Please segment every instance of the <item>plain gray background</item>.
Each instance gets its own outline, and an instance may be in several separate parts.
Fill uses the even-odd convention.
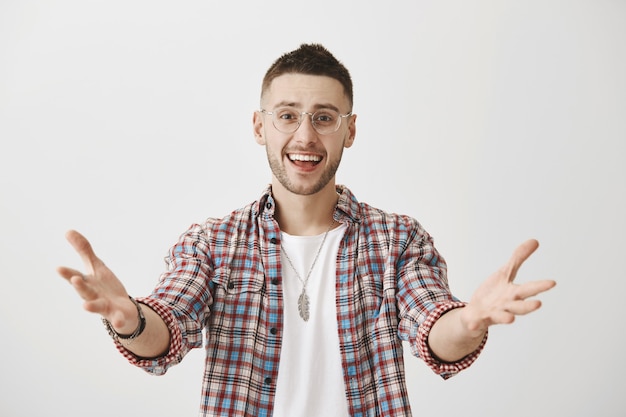
[[[83,266],[64,238],[65,230],[75,228],[90,238],[98,255],[119,275],[132,295],[148,294],[162,270],[165,252],[191,223],[225,214],[255,199],[270,180],[264,149],[253,141],[251,118],[257,106],[262,75],[275,58],[305,42],[322,42],[351,70],[355,84],[356,142],[345,154],[337,179],[352,188],[358,198],[386,210],[413,215],[425,225],[448,262],[451,287],[457,296],[467,300],[478,284],[505,261],[520,242],[534,236],[542,245],[520,272],[519,281],[553,277],[559,285],[542,298],[544,309],[509,326],[493,327],[486,350],[472,368],[445,382],[407,352],[407,378],[415,415],[530,416],[624,416],[626,409],[622,378],[624,371],[624,289],[626,142],[626,2],[617,0],[445,1],[366,2],[353,1],[282,2],[3,0],[0,6],[0,258],[1,415],[7,417],[46,415],[81,416],[192,416],[197,414],[204,351],[196,350],[163,377],[153,377],[129,365],[115,350],[98,317],[84,312],[75,291],[55,274],[56,265]]]

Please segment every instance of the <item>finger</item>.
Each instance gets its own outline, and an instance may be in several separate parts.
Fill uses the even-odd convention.
[[[525,315],[535,311],[540,308],[542,304],[540,300],[520,300],[508,303],[505,310],[510,313],[516,315]]]
[[[84,280],[84,275],[79,271],[71,268],[65,267],[58,267],[57,270],[58,274],[68,281],[73,277],[75,276],[79,276],[83,278]]]
[[[534,281],[518,285],[517,294],[518,298],[523,299],[529,298],[549,290],[553,288],[556,284],[556,282],[552,280],[543,280],[539,281]]]
[[[105,300],[101,298],[96,298],[98,299],[90,300],[86,300],[83,304],[83,308],[87,311],[94,313],[98,313],[103,314],[106,310],[106,308],[107,304]]]
[[[506,266],[505,269],[508,276],[509,282],[513,281],[519,269],[524,262],[535,252],[539,245],[538,241],[534,239],[529,239],[517,247],[513,253]]]
[[[95,254],[90,243],[83,235],[78,232],[74,230],[71,230],[66,233],[66,238],[80,256],[88,270],[93,271],[93,267],[95,263],[99,260]]]
[[[85,300],[92,300],[97,298],[97,290],[93,286],[93,277],[88,277],[79,271],[66,267],[58,267],[57,272],[71,285],[81,298]]]
[[[515,314],[507,310],[501,310],[492,313],[489,319],[492,324],[512,324],[515,320]]]

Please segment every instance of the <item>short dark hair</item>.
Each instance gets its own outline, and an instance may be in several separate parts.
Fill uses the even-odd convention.
[[[329,52],[325,47],[320,44],[301,44],[299,48],[290,52],[285,53],[274,62],[267,71],[263,79],[261,94],[262,97],[274,79],[286,73],[296,73],[312,75],[328,76],[340,82],[344,89],[344,92],[349,101],[351,111],[353,102],[353,87],[350,74],[346,67]]]

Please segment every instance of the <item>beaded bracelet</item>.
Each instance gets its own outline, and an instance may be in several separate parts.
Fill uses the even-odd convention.
[[[138,302],[133,298],[130,295],[129,298],[137,308],[139,323],[137,328],[130,334],[126,335],[120,334],[115,330],[111,324],[107,319],[103,317],[102,321],[110,336],[116,341],[120,339],[127,340],[129,344],[143,332],[145,328],[146,324],[145,317],[141,308]]]

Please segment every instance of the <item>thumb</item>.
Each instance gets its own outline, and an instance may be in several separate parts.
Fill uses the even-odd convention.
[[[509,282],[512,282],[515,278],[519,269],[524,262],[535,252],[539,245],[538,241],[534,239],[529,239],[517,247],[513,253],[506,266],[505,269],[507,272]]]
[[[78,232],[74,230],[69,230],[65,236],[68,241],[81,258],[87,269],[93,272],[95,263],[99,262],[99,258],[95,254],[91,245],[87,239],[83,235]]]

